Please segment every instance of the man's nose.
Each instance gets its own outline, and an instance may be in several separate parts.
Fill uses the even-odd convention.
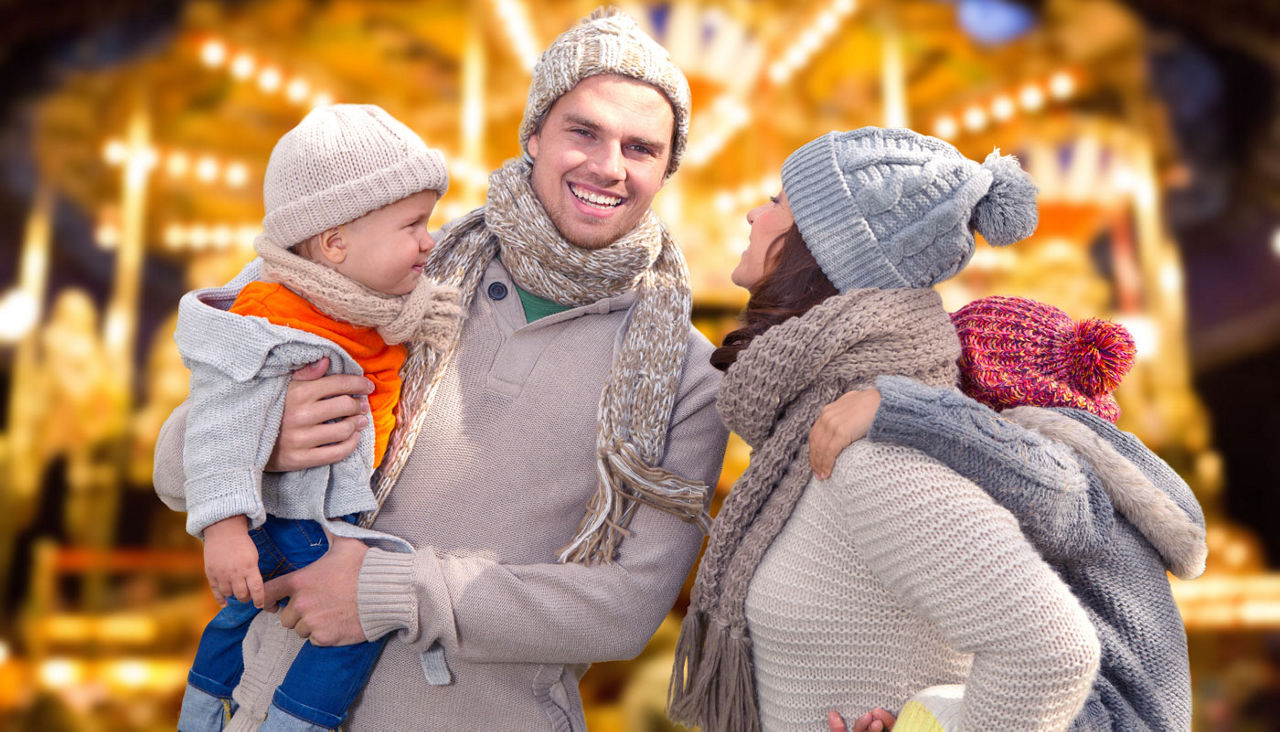
[[[591,160],[592,171],[603,178],[610,181],[621,180],[625,177],[625,167],[622,153],[619,143],[608,142],[598,146],[596,151]]]

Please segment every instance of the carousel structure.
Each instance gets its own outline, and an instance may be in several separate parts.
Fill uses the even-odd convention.
[[[505,0],[394,2],[275,0],[224,2],[187,2],[174,23],[113,63],[69,73],[29,105],[34,181],[25,219],[6,223],[21,231],[16,282],[0,284],[0,339],[9,354],[7,429],[0,437],[0,579],[10,594],[0,624],[0,728],[172,729],[198,633],[217,609],[204,581],[199,544],[150,492],[151,455],[161,423],[186,394],[187,376],[172,340],[178,293],[224,283],[249,261],[262,216],[261,179],[272,144],[315,106],[336,102],[378,103],[446,154],[453,184],[434,214],[433,229],[484,203],[488,172],[519,152],[516,132],[539,51],[596,5],[582,0]],[[1182,265],[1162,208],[1165,188],[1185,170],[1144,61],[1148,32],[1130,10],[1116,0],[1047,0],[1035,15],[1019,6],[922,0],[675,0],[620,3],[666,47],[690,79],[694,102],[687,158],[654,203],[683,247],[692,273],[695,324],[714,342],[733,328],[746,295],[727,279],[748,239],[744,213],[779,190],[778,171],[787,153],[822,132],[865,125],[908,126],[950,141],[972,159],[996,149],[1017,155],[1040,187],[1041,224],[1032,240],[999,250],[979,242],[971,267],[939,288],[949,310],[991,293],[1036,297],[1081,318],[1099,316],[1124,322],[1137,341],[1139,361],[1118,392],[1121,423],[1172,465],[1195,490],[1208,517],[1209,569],[1200,580],[1173,583],[1190,638],[1198,723],[1266,681],[1231,669],[1264,662],[1249,640],[1280,628],[1280,574],[1269,574],[1257,539],[1229,522],[1220,507],[1225,478],[1204,410],[1192,388]],[[595,666],[582,683],[590,727],[602,730],[675,730],[662,712],[684,597],[639,659]],[[54,220],[68,210],[89,222],[84,243],[109,269],[100,292],[49,284],[70,256]],[[748,463],[748,448],[734,437],[717,491],[721,498]]]

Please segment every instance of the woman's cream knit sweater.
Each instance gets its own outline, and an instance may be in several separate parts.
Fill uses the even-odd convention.
[[[1065,587],[1024,539],[1012,515],[994,502],[976,485],[916,450],[862,441],[844,451],[828,481],[811,480],[785,527],[767,551],[748,589],[746,612],[752,642],[761,722],[765,730],[810,729],[834,707],[850,720],[879,705],[895,713],[915,691],[939,683],[966,683],[965,730],[1064,730],[1086,698],[1099,662],[1098,642],[1088,619]]]

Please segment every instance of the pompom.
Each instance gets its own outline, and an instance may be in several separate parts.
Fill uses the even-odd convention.
[[[985,160],[982,166],[994,175],[989,192],[976,204],[970,224],[993,246],[1006,246],[1022,240],[1032,235],[1038,223],[1037,188],[1028,174],[1022,169],[1014,156],[1001,156],[997,148]]]
[[[1082,393],[1090,397],[1095,397],[1110,393],[1115,389],[1133,364],[1136,354],[1135,343],[1130,333],[1120,324],[1110,321],[1093,318],[1074,323],[1070,337],[1063,346],[1067,369],[1074,386]]]
[[[605,18],[609,18],[621,16],[626,17],[626,13],[616,6],[606,5],[596,7],[589,15],[588,20],[596,20]]]

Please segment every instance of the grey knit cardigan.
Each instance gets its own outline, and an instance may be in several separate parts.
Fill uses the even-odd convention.
[[[324,521],[332,534],[362,539],[392,550],[410,552],[409,544],[398,538],[333,519],[375,508],[371,487],[374,435],[371,419],[364,429],[355,453],[333,465],[282,473],[263,472],[277,438],[291,371],[326,356],[330,360],[329,373],[364,374],[359,364],[333,342],[308,332],[269,323],[265,318],[227,313],[242,285],[258,278],[260,260],[254,260],[227,286],[191,291],[180,300],[175,338],[185,366],[191,371],[190,403],[182,455],[187,478],[181,495],[158,490],[161,500],[172,509],[187,511],[187,531],[198,538],[209,524],[234,515],[247,515],[251,528],[261,525],[267,515]]]
[[[1186,580],[1202,573],[1206,554],[1203,511],[1187,484],[1135,437],[1082,410],[1021,408],[1006,413],[1020,422],[1012,422],[954,389],[930,387],[903,377],[882,377],[875,383],[883,398],[868,438],[919,449],[973,480],[1018,518],[1026,536],[1063,578],[1096,628],[1102,651],[1100,671],[1084,707],[1072,724],[1071,730],[1189,730],[1191,725],[1191,689],[1185,629],[1170,588],[1165,569]],[[1034,425],[1056,441],[1020,425]]]

